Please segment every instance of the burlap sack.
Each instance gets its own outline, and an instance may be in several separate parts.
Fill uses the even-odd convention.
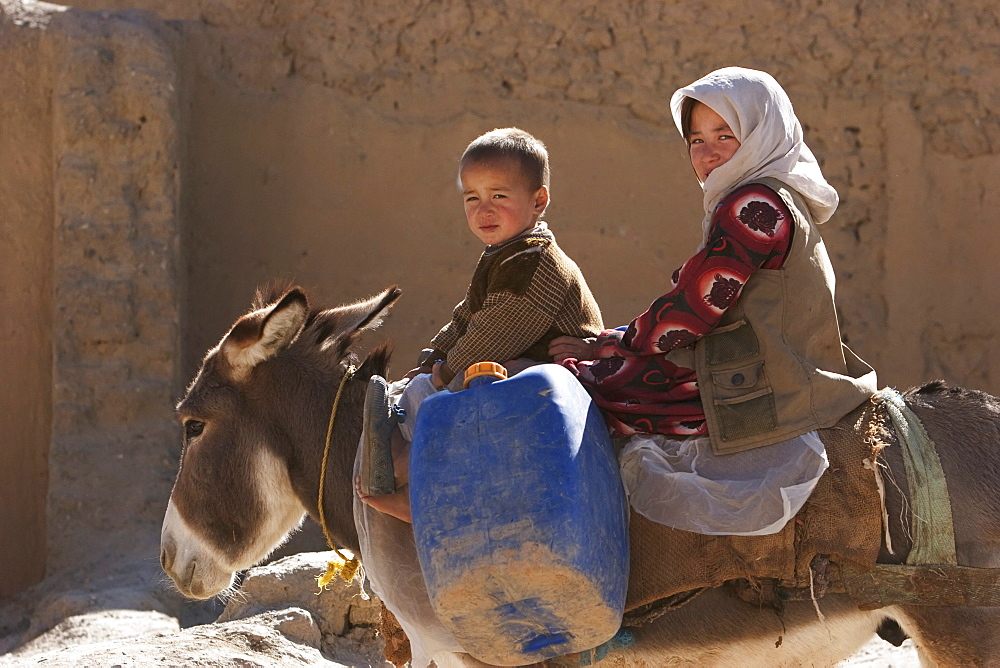
[[[819,431],[831,464],[801,511],[778,533],[767,536],[709,536],[682,531],[657,524],[633,512],[630,527],[631,553],[629,586],[626,603],[626,612],[681,592],[698,588],[719,586],[728,580],[773,578],[790,587],[809,587],[809,565],[816,554],[828,555],[834,563],[850,562],[864,568],[874,567],[881,543],[881,504],[873,468],[877,453],[885,441],[885,415],[871,402],[866,402],[833,427]]]

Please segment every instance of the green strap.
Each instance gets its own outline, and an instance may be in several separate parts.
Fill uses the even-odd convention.
[[[901,394],[893,389],[885,388],[876,394],[875,400],[885,406],[892,420],[904,457],[905,470],[908,482],[911,511],[911,527],[913,544],[906,561],[910,565],[957,565],[953,519],[947,484],[934,444],[917,417],[906,405]]]
[[[861,610],[870,610],[892,605],[958,606],[1000,606],[1000,569],[978,568],[949,565],[920,566],[879,564],[873,569],[862,569],[852,563],[841,564],[841,576],[847,593]]]

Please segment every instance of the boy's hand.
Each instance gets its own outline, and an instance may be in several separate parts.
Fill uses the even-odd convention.
[[[417,375],[422,374],[432,374],[434,363],[440,360],[441,353],[435,349],[431,348],[426,348],[421,351],[417,361],[418,366],[406,373],[403,377],[405,379],[411,379]]]
[[[559,363],[566,359],[573,358],[579,360],[592,360],[596,359],[596,338],[589,338],[583,339],[567,336],[561,336],[551,340],[548,351],[553,358],[555,362]]]
[[[441,369],[444,362],[441,360],[437,360],[434,364],[431,372],[432,376],[431,381],[436,390],[443,390],[446,385],[441,375]]]

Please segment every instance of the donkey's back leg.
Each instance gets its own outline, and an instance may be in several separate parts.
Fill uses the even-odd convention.
[[[1000,607],[959,607],[897,606],[891,610],[891,615],[913,641],[924,666],[1000,666]]]

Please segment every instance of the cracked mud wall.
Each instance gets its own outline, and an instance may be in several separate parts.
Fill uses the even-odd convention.
[[[179,353],[178,257],[179,223],[176,87],[173,55],[162,36],[163,23],[151,14],[135,12],[109,17],[72,11],[54,16],[48,32],[52,50],[53,266],[53,346],[54,384],[48,523],[50,572],[91,559],[96,537],[104,558],[116,558],[140,547],[155,556],[159,537],[154,523],[159,517],[176,468],[169,445],[177,440],[172,408],[179,377],[175,364]]]
[[[204,353],[248,305],[254,287],[272,279],[294,278],[324,304],[344,303],[398,282],[405,296],[374,341],[389,337],[398,343],[393,373],[402,374],[461,297],[481,247],[466,228],[455,183],[457,158],[470,138],[496,126],[519,125],[546,141],[553,159],[552,204],[547,217],[565,250],[581,265],[610,325],[623,324],[665,290],[670,274],[696,246],[701,197],[666,108],[672,90],[719,66],[736,64],[768,70],[786,87],[827,176],[841,194],[841,209],[822,229],[838,275],[838,305],[848,343],[879,370],[881,384],[902,387],[936,377],[1000,394],[1000,292],[993,288],[1000,204],[1000,12],[993,2],[843,2],[717,3],[711,13],[699,2],[392,2],[220,0],[78,0],[67,13],[15,0],[1,0],[0,49],[18,65],[0,73],[0,136],[18,138],[0,147],[0,194],[17,204],[2,220],[5,245],[19,258],[4,268],[4,287],[36,275],[28,292],[3,291],[4,307],[32,314],[10,325],[26,392],[3,394],[3,415],[24,416],[26,397],[52,395],[51,408],[38,401],[0,456],[21,462],[11,449],[33,441],[34,475],[48,477],[49,562],[55,569],[84,557],[92,536],[127,535],[133,521],[152,550],[179,445],[169,412]],[[15,21],[28,7],[48,18],[47,26]],[[47,446],[46,422],[53,424],[48,462],[38,459]],[[118,506],[140,509],[122,526]]]
[[[167,19],[178,37],[178,65],[183,83],[186,276],[192,285],[184,344],[185,374],[245,305],[254,285],[276,277],[292,277],[331,301],[350,300],[397,281],[406,293],[386,331],[399,343],[394,371],[408,369],[414,354],[449,316],[476,259],[478,244],[466,231],[454,186],[455,161],[469,139],[495,126],[519,124],[548,142],[553,159],[553,203],[547,215],[562,244],[586,273],[611,325],[622,324],[648,304],[695,245],[700,196],[665,106],[672,90],[719,66],[739,64],[771,71],[788,90],[826,174],[842,195],[840,210],[823,231],[836,267],[842,328],[850,344],[880,370],[884,384],[904,386],[935,377],[1000,393],[1000,322],[988,316],[1000,305],[1000,292],[990,289],[992,232],[988,223],[1000,200],[995,187],[1000,169],[1000,26],[995,2],[868,2],[722,3],[706,14],[700,2],[564,3],[442,1],[409,3],[115,0],[80,0],[84,8],[143,6]]]

